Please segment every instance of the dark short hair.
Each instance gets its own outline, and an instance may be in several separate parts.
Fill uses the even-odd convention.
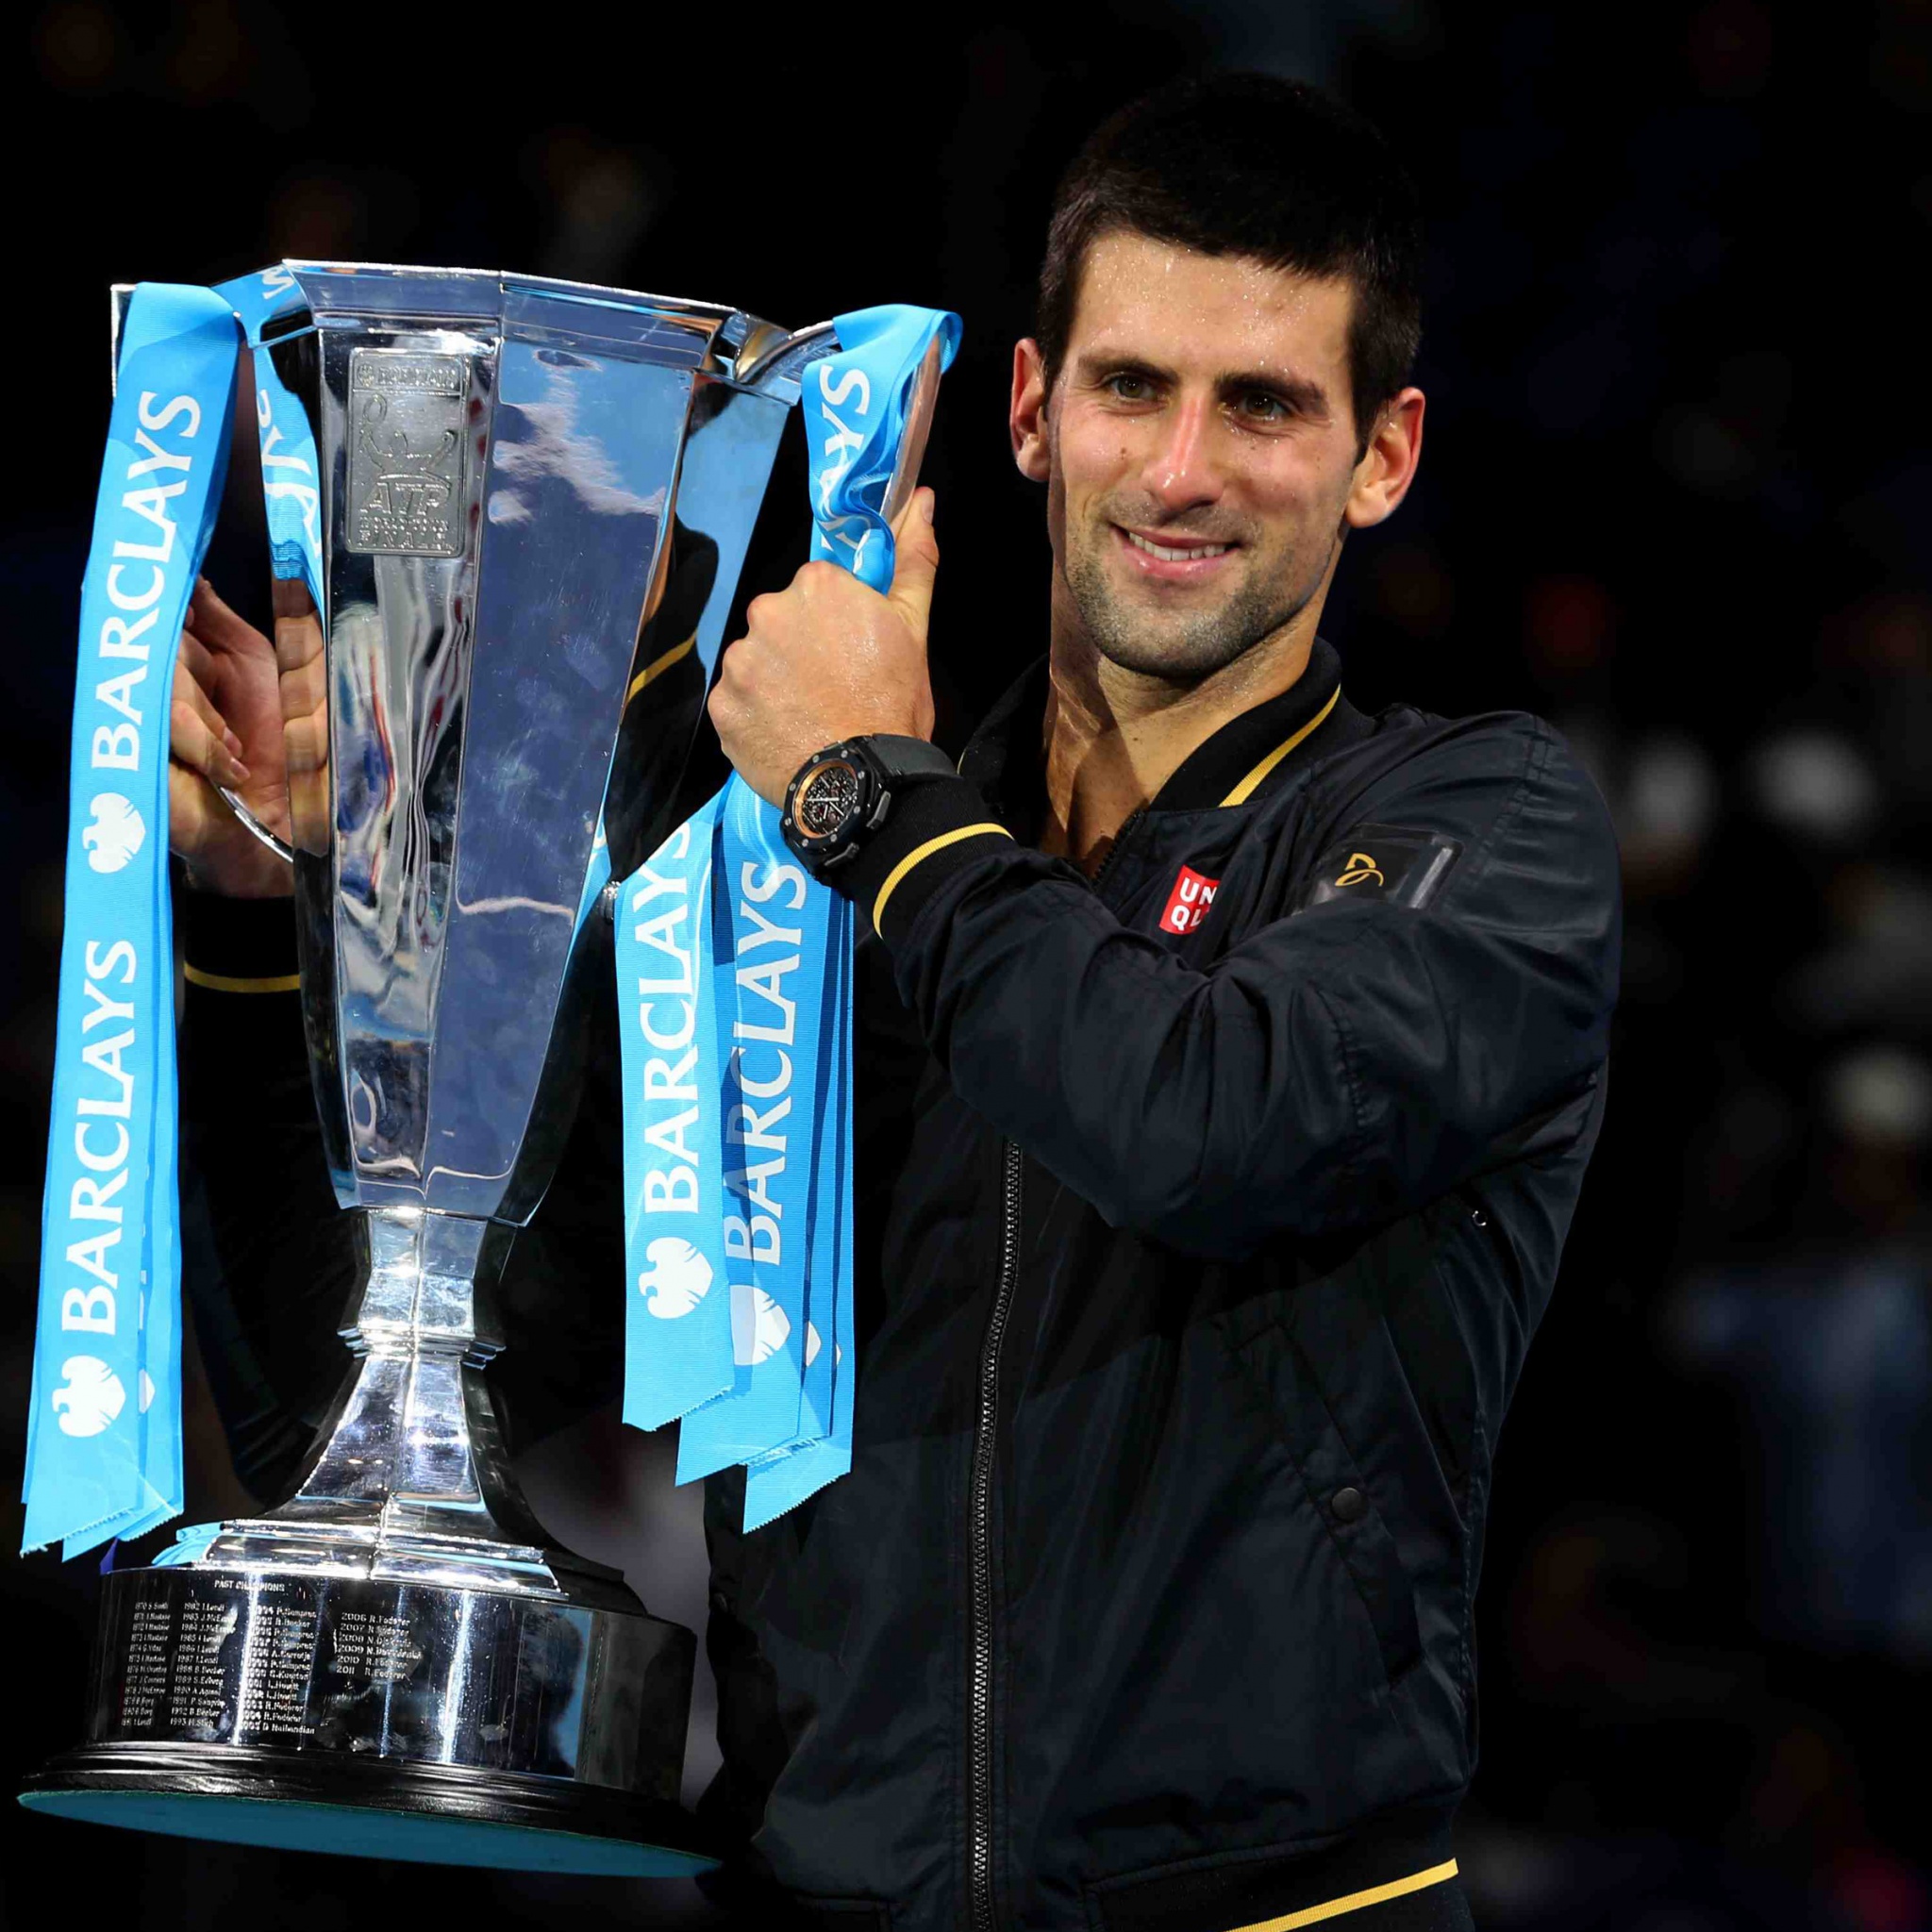
[[[1036,331],[1051,386],[1068,345],[1087,253],[1102,236],[1124,230],[1212,256],[1235,256],[1311,277],[1347,279],[1355,292],[1349,343],[1351,399],[1358,438],[1365,438],[1375,412],[1409,378],[1420,338],[1422,229],[1419,198],[1408,176],[1371,124],[1312,86],[1255,73],[1227,73],[1178,82],[1115,112],[1089,138],[1059,184],[1040,280]]]

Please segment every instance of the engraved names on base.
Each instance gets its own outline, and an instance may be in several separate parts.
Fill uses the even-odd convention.
[[[272,1602],[257,1605],[243,1655],[237,1728],[284,1739],[313,1734],[314,1725],[308,1721],[308,1697],[316,1645],[317,1613],[306,1605]]]
[[[141,1601],[134,1606],[128,1637],[124,1650],[123,1677],[119,1711],[122,1727],[138,1730],[154,1724],[161,1709],[167,1690],[176,1606],[168,1602]]]
[[[683,1738],[673,1721],[686,1704],[694,1643],[681,1627],[625,1613],[608,1616],[568,1602],[313,1571],[302,1574],[206,1570],[186,1565],[116,1571],[107,1577],[89,1729],[89,1746],[163,1745],[207,1753],[209,1767],[295,1754],[341,1762],[391,1760],[570,1779],[675,1800]],[[641,1741],[669,1740],[641,1765]]]
[[[169,1673],[167,1708],[170,1725],[189,1731],[217,1731],[222,1728],[227,1704],[226,1686],[221,1657],[222,1643],[237,1620],[220,1602],[188,1599],[178,1605],[179,1621]]]
[[[396,1613],[394,1591],[384,1591],[381,1608],[335,1607],[325,1620],[311,1588],[298,1579],[192,1578],[192,1573],[152,1572],[126,1608],[118,1686],[108,1686],[109,1720],[117,1732],[215,1740],[248,1737],[288,1745],[314,1738],[329,1706],[410,1678],[426,1655],[411,1617]]]
[[[130,1729],[158,1729],[192,1734],[217,1734],[224,1728],[229,1699],[220,1649],[235,1620],[224,1614],[222,1605],[201,1600],[142,1599],[135,1604],[131,1617],[119,1705],[122,1726]]]
[[[333,1635],[333,1666],[346,1676],[374,1683],[392,1683],[406,1678],[425,1656],[422,1647],[413,1641],[411,1621],[405,1616],[348,1610],[338,1613]]]

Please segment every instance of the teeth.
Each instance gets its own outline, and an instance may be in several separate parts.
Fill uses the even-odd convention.
[[[1165,560],[1184,561],[1215,557],[1224,554],[1232,546],[1225,544],[1196,544],[1184,547],[1174,547],[1158,544],[1130,531],[1125,531],[1128,541],[1136,547],[1158,558]]]

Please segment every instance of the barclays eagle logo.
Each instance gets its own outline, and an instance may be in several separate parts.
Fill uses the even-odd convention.
[[[61,1431],[70,1436],[86,1438],[100,1434],[118,1417],[125,1403],[125,1388],[106,1362],[87,1354],[68,1357],[61,1365],[62,1385],[55,1390],[50,1397]]]
[[[146,832],[142,815],[127,798],[114,791],[96,794],[91,802],[92,822],[81,831],[81,841],[88,850],[90,866],[98,873],[110,874],[123,870],[143,844]]]
[[[712,1284],[713,1272],[708,1258],[686,1239],[663,1236],[650,1242],[644,1251],[649,1266],[637,1282],[650,1315],[673,1320],[690,1313],[703,1298]]]
[[[755,1366],[767,1360],[784,1344],[791,1332],[791,1322],[783,1309],[765,1291],[744,1284],[733,1284],[731,1305],[734,1363],[739,1366]]]

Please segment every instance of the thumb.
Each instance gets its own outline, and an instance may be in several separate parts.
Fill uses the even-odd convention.
[[[894,527],[895,569],[889,600],[924,642],[926,636],[935,578],[940,558],[932,519],[934,492],[924,486],[913,493]]]

